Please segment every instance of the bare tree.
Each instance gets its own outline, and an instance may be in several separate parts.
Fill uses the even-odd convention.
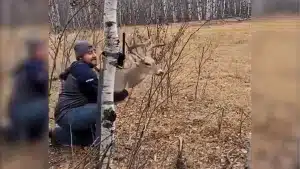
[[[166,0],[162,0],[163,9],[163,13],[164,15],[163,14],[164,18],[164,22],[166,23],[167,22],[168,12],[167,13],[168,5],[168,1]]]
[[[191,0],[187,0],[187,6],[188,18],[190,22],[192,19],[192,4]]]
[[[203,17],[202,14],[203,14],[202,11],[203,7],[202,2],[204,0],[196,0],[197,12],[197,17],[199,21],[201,21]]]
[[[224,18],[225,18],[226,4],[226,0],[223,0],[222,9],[222,13],[221,17]]]
[[[242,8],[243,2],[244,1],[240,0],[239,5],[239,15],[241,18],[242,14]]]
[[[57,33],[58,30],[56,30],[61,28],[60,19],[60,14],[58,8],[58,2],[57,4],[56,0],[52,0],[48,2],[50,2],[50,7],[49,14],[50,12],[50,17],[49,17],[52,28],[54,31],[55,32]]]
[[[247,7],[247,17],[250,17],[251,15],[250,11],[251,13],[251,0],[248,0]]]
[[[218,13],[217,6],[217,0],[212,0],[212,5],[211,10],[212,8],[211,12],[212,10],[212,19],[217,19],[217,11]]]
[[[176,16],[177,12],[177,9],[174,1],[169,2],[171,3],[172,9],[172,17],[173,23],[174,23],[178,22],[177,15]]]
[[[233,1],[234,5],[233,4],[234,8],[233,6],[234,9],[234,16],[238,15],[237,14],[237,4],[236,0]]]
[[[160,1],[156,0],[152,0],[148,1],[144,0],[127,0],[119,2],[120,7],[117,12],[119,22],[123,24],[135,25],[154,24],[168,21],[176,23],[180,20],[183,21],[199,21],[203,14],[205,14],[205,19],[217,19],[229,17],[238,17],[236,16],[250,17],[251,13],[251,0],[235,0],[231,1],[223,0],[176,0],[172,1],[164,0]],[[60,0],[49,0],[50,5],[49,16],[52,28],[59,27],[63,27],[70,16],[73,16],[68,28],[73,29],[84,26],[86,28],[90,29],[101,28],[102,19],[98,19],[103,15],[103,11],[99,10],[103,5],[103,1],[97,0],[87,0],[83,1],[73,0],[66,1]]]
[[[211,20],[212,16],[212,0],[206,0],[206,20]]]

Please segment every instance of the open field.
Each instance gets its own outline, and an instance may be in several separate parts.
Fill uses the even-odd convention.
[[[295,168],[295,160],[299,159],[295,150],[300,147],[296,143],[299,138],[299,103],[297,93],[298,87],[296,78],[298,70],[297,59],[298,53],[294,50],[300,46],[299,20],[287,20],[283,22],[277,21],[254,24],[247,22],[235,23],[203,27],[191,40],[183,51],[183,58],[178,64],[176,74],[172,74],[172,100],[164,101],[167,87],[166,83],[159,87],[161,94],[156,101],[160,104],[150,103],[151,111],[139,110],[144,108],[147,100],[142,102],[143,97],[149,88],[150,77],[135,89],[133,95],[125,102],[118,105],[117,140],[117,147],[114,162],[115,168],[129,168],[129,161],[134,158],[135,166],[147,168],[174,168],[177,157],[178,137],[182,137],[184,141],[183,153],[188,168],[198,169],[207,168],[243,168],[245,161],[249,138],[251,134],[251,124],[253,124],[252,133],[252,149],[254,160],[256,164],[253,168]],[[88,151],[75,148],[73,158],[69,148],[55,149],[49,147],[49,162],[52,169],[62,169],[69,168],[71,161],[75,166],[84,158]],[[194,56],[199,57],[201,51],[199,45],[211,42],[216,45],[212,55],[202,67],[198,90],[198,96],[195,100],[195,87],[197,83],[197,75]],[[57,99],[60,84],[55,80],[51,91],[50,104],[50,118],[53,118],[53,108]],[[2,45],[14,44],[13,49],[22,46],[20,41],[17,43],[3,38]],[[10,63],[4,62],[7,58],[2,60],[2,68],[8,69],[16,60],[9,57]],[[27,154],[23,159],[29,165],[33,164],[32,160],[40,163],[40,159],[36,160]],[[12,56],[20,50],[3,50],[3,55]],[[256,48],[250,57],[250,34],[255,41],[252,47]],[[187,30],[187,34],[198,28],[198,24],[192,24]],[[42,156],[40,150],[36,150],[37,154],[29,148],[23,151]],[[180,25],[175,25],[168,30],[175,33]],[[5,167],[11,168],[15,165],[20,166],[25,164],[17,162]],[[251,24],[251,31],[259,29],[262,31],[251,35],[250,28]],[[148,120],[150,122],[142,134],[143,128]],[[142,141],[140,147],[136,149],[138,140]],[[59,64],[55,71],[55,76],[60,70]],[[2,96],[8,96],[6,89]],[[123,28],[128,32],[132,28]],[[252,97],[250,100],[250,90],[252,90]],[[53,63],[50,59],[50,68]],[[252,110],[259,113],[253,114]],[[136,151],[137,157],[133,156]]]
[[[250,35],[250,22],[243,22],[227,25],[215,25],[208,27],[203,27],[196,33],[183,51],[180,70],[173,77],[172,85],[174,89],[172,96],[167,102],[163,102],[161,98],[157,101],[162,103],[152,110],[152,117],[150,118],[151,111],[147,112],[142,115],[141,106],[142,98],[150,87],[150,77],[140,84],[134,91],[133,95],[126,101],[118,106],[118,116],[116,133],[117,137],[117,144],[116,155],[114,163],[118,168],[127,168],[133,153],[136,149],[136,143],[143,127],[147,120],[151,121],[145,130],[140,147],[137,152],[136,163],[145,163],[145,168],[174,168],[177,155],[178,137],[182,137],[184,141],[184,157],[189,168],[197,169],[204,168],[218,168],[225,167],[230,165],[234,168],[242,168],[245,162],[251,123],[250,94],[250,74],[251,68],[249,50],[248,46]],[[76,150],[75,156],[71,157],[71,149],[55,150],[50,148],[49,156],[51,160],[50,164],[55,168],[63,168],[69,165],[70,161],[79,162],[83,155],[87,153],[86,150]],[[196,60],[201,54],[201,45],[211,42],[216,47],[211,51],[211,56],[201,68],[197,98],[195,100],[195,88],[197,81],[197,75]],[[54,82],[53,87],[51,92],[50,107],[53,108],[58,95],[58,90],[59,86],[58,82]],[[197,29],[200,25],[194,25],[187,28],[187,34]],[[169,32],[178,31],[179,26],[172,26]]]

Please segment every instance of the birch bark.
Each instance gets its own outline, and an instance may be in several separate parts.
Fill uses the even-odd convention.
[[[185,14],[185,6],[184,8],[185,4],[183,1],[184,0],[180,0],[180,5],[179,3],[180,7],[180,10],[181,14],[180,12],[181,16],[181,23],[182,21],[185,22],[186,21]]]
[[[211,15],[212,11],[212,0],[207,0],[206,3],[206,18],[207,22],[208,20],[212,20],[211,19],[212,15],[211,17],[212,13]]]
[[[172,1],[171,0],[172,12],[173,23],[175,23],[179,20],[177,20],[177,15],[176,17],[177,12],[176,8],[175,3],[176,2]]]
[[[199,21],[203,20],[202,19],[202,0],[198,0],[196,1],[197,11],[197,16]]]
[[[251,14],[250,12],[251,4],[251,0],[248,0],[247,9],[247,17],[249,18]]]
[[[192,1],[191,0],[187,0],[187,6],[188,10],[187,8],[188,12],[188,18],[189,20],[187,21],[191,21],[192,19]]]
[[[238,16],[237,15],[237,3],[238,2],[234,1],[234,17]]]
[[[104,9],[104,14],[103,18],[104,22],[104,28],[105,44],[104,51],[106,55],[103,60],[103,73],[102,71],[103,76],[99,78],[98,109],[101,105],[101,115],[100,121],[101,126],[98,125],[98,130],[100,129],[100,132],[97,133],[100,134],[101,141],[100,148],[101,158],[104,157],[104,161],[100,167],[104,168],[111,163],[110,157],[113,150],[114,144],[114,133],[115,125],[114,121],[115,109],[113,94],[114,90],[115,76],[116,69],[115,65],[117,57],[116,57],[119,50],[119,41],[117,25],[116,20],[117,22],[117,6],[118,0],[105,0]],[[108,154],[104,154],[107,150]]]
[[[240,0],[239,5],[239,17],[243,16],[242,15],[242,8],[243,10],[242,5],[243,5],[242,0]]]
[[[217,19],[217,1],[216,0],[212,0],[212,4],[211,11],[212,12],[211,15],[212,18],[210,19]]]
[[[223,3],[222,17],[223,18],[225,18],[226,4],[226,0],[224,0]]]
[[[167,4],[168,6],[167,0],[163,0],[162,3],[163,1],[163,7],[164,19],[164,23],[167,23],[168,18],[166,17],[168,16],[167,13],[167,7],[168,9]]]

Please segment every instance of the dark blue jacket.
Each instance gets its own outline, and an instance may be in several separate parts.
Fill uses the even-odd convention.
[[[70,109],[82,106],[86,104],[93,103],[97,103],[98,89],[98,79],[97,75],[93,70],[92,66],[82,61],[74,61],[71,65],[64,73],[60,75],[63,84],[55,110],[55,118],[57,119],[67,112]],[[114,93],[114,101],[117,102],[124,100],[128,96],[128,92],[124,89],[122,92]]]
[[[46,132],[48,128],[48,109],[48,72],[46,63],[40,60],[32,58],[28,58],[18,66],[13,75],[14,81],[11,98],[9,106],[9,116],[11,120],[12,126],[9,137],[14,140],[17,140],[22,138],[27,139],[38,139],[42,138],[44,132]]]
[[[15,71],[13,76],[14,80],[13,91],[11,97],[11,104],[24,103],[36,100],[48,98],[48,72],[46,68],[44,67],[47,67],[46,63],[40,60],[32,58],[29,58],[19,65]]]

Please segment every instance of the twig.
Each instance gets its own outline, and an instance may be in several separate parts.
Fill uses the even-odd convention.
[[[102,169],[101,168],[103,165],[104,160],[106,156],[106,155],[111,147],[112,145],[112,143],[110,143],[106,148],[102,156],[100,161],[96,164],[96,168],[98,169]]]
[[[178,152],[178,154],[176,164],[176,168],[179,169],[187,169],[187,167],[185,163],[185,160],[183,158],[183,138],[181,137],[177,138],[179,139]]]
[[[230,153],[236,149],[234,148],[229,151],[228,152],[226,155],[226,159],[228,162],[229,163],[227,167],[225,168],[228,169],[232,169],[233,166],[240,157],[239,157],[232,161],[230,159]]]

